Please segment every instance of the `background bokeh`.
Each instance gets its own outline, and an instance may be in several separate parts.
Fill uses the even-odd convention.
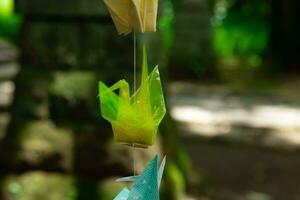
[[[113,199],[124,185],[113,181],[119,177],[133,174],[133,158],[137,164],[137,171],[141,172],[157,151],[161,156],[166,154],[168,159],[161,190],[161,199],[171,200],[300,200],[300,157],[300,107],[299,28],[300,22],[299,1],[288,0],[160,0],[157,33],[138,34],[138,43],[146,42],[148,51],[150,67],[159,64],[168,109],[168,113],[160,127],[158,143],[147,150],[130,148],[116,143],[112,140],[111,126],[100,116],[97,84],[100,79],[109,85],[123,78],[133,83],[133,35],[118,36],[104,5],[101,0],[0,0],[0,200],[88,200]],[[139,63],[141,54],[139,46],[138,51]]]

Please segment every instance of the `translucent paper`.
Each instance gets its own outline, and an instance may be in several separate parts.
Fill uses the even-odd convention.
[[[133,146],[141,147],[145,148],[154,144],[156,138],[158,127],[164,116],[166,111],[162,88],[158,67],[156,66],[152,72],[148,76],[148,68],[146,51],[144,48],[143,53],[143,60],[141,80],[141,85],[134,94],[135,95],[130,96],[130,90],[129,85],[125,80],[121,80],[109,88],[103,83],[99,81],[99,91],[100,105],[102,117],[111,123],[115,140],[122,143]],[[114,93],[119,89],[119,94]]]
[[[113,199],[115,200],[159,200],[159,189],[164,169],[166,161],[166,156],[163,160],[160,166],[159,170],[157,169],[158,163],[158,158],[156,155],[155,157],[152,161],[147,167],[143,173],[139,176],[128,177],[119,179],[116,181],[132,181],[133,183],[132,189],[130,190],[126,187]]]
[[[158,7],[158,0],[103,0],[107,6],[114,23],[119,34],[128,34],[133,31],[136,32],[155,32],[156,30],[157,11]]]

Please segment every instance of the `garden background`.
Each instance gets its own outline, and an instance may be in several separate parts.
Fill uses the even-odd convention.
[[[102,0],[0,0],[0,200],[85,200],[112,199],[124,185],[114,182],[115,178],[132,174],[133,155],[137,160],[137,170],[141,171],[151,159],[156,151],[167,155],[168,160],[161,190],[162,199],[173,200],[295,200],[300,199],[300,107],[299,28],[300,14],[298,1],[286,0],[161,0],[159,7],[158,32],[146,34],[150,67],[159,64],[167,103],[168,113],[160,127],[158,144],[148,150],[137,150],[133,154],[132,149],[113,142],[110,125],[100,117],[97,89],[98,79],[110,84],[124,77],[132,84],[133,76],[133,36],[118,36]]]

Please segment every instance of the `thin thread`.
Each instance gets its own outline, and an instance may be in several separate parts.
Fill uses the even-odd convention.
[[[133,79],[134,91],[133,90],[134,98],[134,104],[136,101],[136,95],[135,95],[137,87],[136,78],[137,80],[137,41],[136,34],[134,31],[133,35],[134,39],[133,37],[133,56],[134,62],[133,60],[134,70],[134,75]],[[135,150],[135,144],[133,144],[133,174],[135,177],[136,173],[136,165],[135,152],[136,148]]]
[[[136,84],[137,86],[136,80],[137,82],[136,78],[137,80],[137,41],[136,34],[134,31],[133,35],[134,39],[133,44],[134,48],[133,46],[133,56],[134,62],[133,60],[134,69],[134,73],[133,82],[134,80],[133,84],[134,86],[133,91],[134,89],[133,94],[135,93],[137,88],[135,87],[137,87]],[[134,103],[136,100],[136,96],[134,96]]]
[[[144,25],[143,30],[144,28],[143,32],[147,31],[146,30],[146,26],[147,20],[146,22],[147,12],[147,7],[146,0],[144,0],[144,14],[143,19],[144,17],[144,22],[143,27]]]
[[[135,177],[136,173],[136,161],[135,156],[136,152],[135,154],[136,147],[135,149],[135,144],[133,144],[133,174]]]

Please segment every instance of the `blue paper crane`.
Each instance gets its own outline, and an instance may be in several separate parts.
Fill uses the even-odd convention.
[[[143,173],[139,176],[134,176],[122,178],[117,180],[119,182],[128,182],[132,181],[134,182],[131,191],[126,187],[113,199],[115,200],[159,200],[159,189],[164,169],[166,161],[166,157],[165,156],[160,166],[159,170],[157,169],[158,163],[158,156],[156,155],[152,161],[147,167]]]

